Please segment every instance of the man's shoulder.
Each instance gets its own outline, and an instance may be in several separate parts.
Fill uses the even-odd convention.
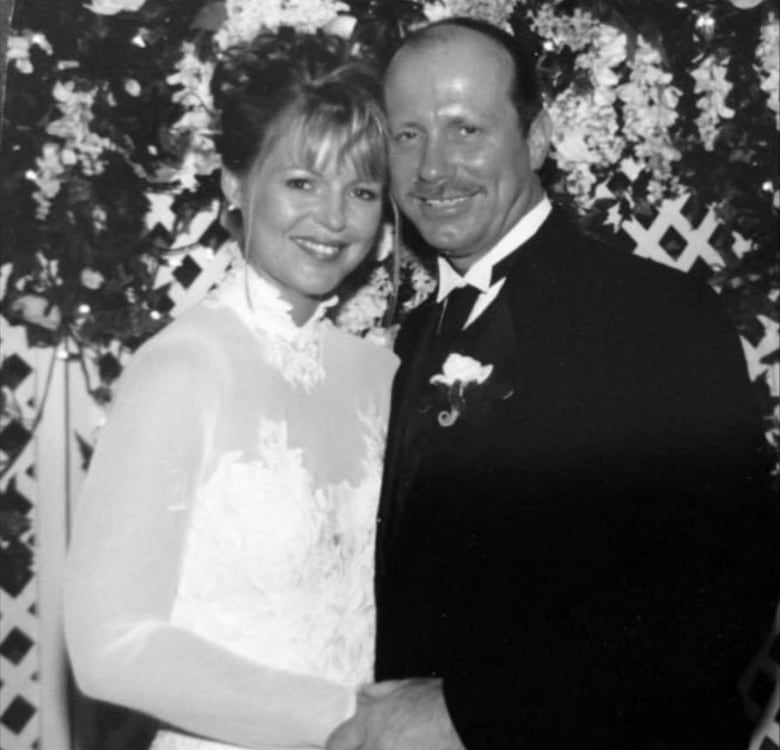
[[[640,302],[644,300],[686,305],[701,302],[712,296],[712,292],[706,284],[683,271],[635,254],[632,250],[585,233],[570,219],[553,214],[550,218],[555,220],[548,226],[543,249],[540,254],[540,262],[568,293],[613,303],[624,301]]]

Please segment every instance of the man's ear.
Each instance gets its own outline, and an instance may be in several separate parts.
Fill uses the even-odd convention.
[[[531,124],[527,138],[529,149],[531,167],[535,171],[539,170],[543,165],[548,153],[551,140],[552,130],[552,122],[546,110],[542,109]]]
[[[230,209],[242,208],[242,199],[240,182],[237,176],[232,172],[224,168],[221,171],[221,189]]]

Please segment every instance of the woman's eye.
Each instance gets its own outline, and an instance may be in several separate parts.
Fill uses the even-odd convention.
[[[409,130],[402,130],[393,136],[393,140],[399,143],[407,143],[413,141],[417,137],[417,133],[413,131]]]
[[[301,177],[295,177],[287,179],[286,186],[292,189],[297,190],[310,190],[312,187],[312,183],[310,179]]]
[[[377,201],[380,197],[380,193],[379,189],[366,187],[358,187],[353,190],[354,195],[361,200],[366,201]]]

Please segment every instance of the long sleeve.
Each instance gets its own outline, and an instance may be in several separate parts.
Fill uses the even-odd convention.
[[[189,342],[179,348],[157,346],[138,353],[124,376],[120,394],[101,435],[79,504],[66,575],[65,598],[66,638],[77,682],[86,695],[141,711],[187,732],[246,747],[323,745],[328,733],[351,713],[353,690],[335,682],[267,667],[236,654],[172,623],[170,618],[179,580],[195,491],[206,470],[224,385],[216,378],[214,359]]]

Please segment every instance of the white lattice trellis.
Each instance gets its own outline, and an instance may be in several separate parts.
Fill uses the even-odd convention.
[[[676,198],[665,201],[661,206],[658,215],[649,227],[645,227],[635,218],[623,223],[622,228],[636,243],[635,254],[678,269],[688,273],[697,261],[702,260],[715,271],[723,266],[723,259],[709,242],[718,228],[718,222],[714,210],[710,209],[699,224],[694,226],[682,211],[689,199],[689,195],[683,194]],[[672,254],[665,247],[670,245],[670,234],[678,236],[683,246],[681,252]]]
[[[37,611],[38,581],[31,571],[27,582],[15,576],[0,589],[0,670],[2,674],[2,687],[0,691],[0,746],[5,750],[32,750],[40,740],[40,685],[38,681],[40,632]],[[10,558],[24,546],[32,550],[36,516],[35,450],[32,441],[27,441],[11,467],[6,467],[14,446],[25,439],[26,432],[33,424],[36,402],[36,356],[28,349],[24,328],[12,328],[0,315],[0,337],[3,341],[4,383],[4,397],[14,400],[15,419],[3,424],[3,439],[2,463],[7,470],[0,484],[0,490],[7,498],[11,493],[18,499],[14,504],[31,525],[15,549],[4,543],[3,550],[6,577],[17,571],[25,577],[24,566],[12,565]]]

